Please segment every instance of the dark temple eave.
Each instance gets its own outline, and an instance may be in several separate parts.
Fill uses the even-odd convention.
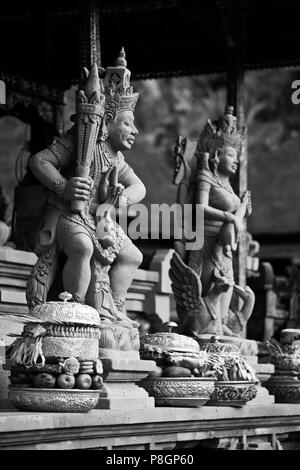
[[[235,23],[239,23],[240,7],[242,0],[128,0],[123,1],[101,0],[100,5],[100,27],[102,66],[112,63],[121,46],[125,47],[127,53],[128,65],[132,72],[132,77],[137,79],[222,72],[227,70],[228,46],[233,43],[243,50],[246,69],[252,70],[256,69],[300,65],[300,29],[297,24],[300,14],[300,2],[296,0],[273,2],[266,0],[244,0],[244,41],[242,45],[235,35]],[[80,71],[79,56],[80,47],[79,30],[81,8],[88,2],[70,0],[66,1],[53,0],[44,2],[11,0],[0,4],[0,39],[2,47],[0,69],[20,76],[24,76],[61,89],[65,89],[78,80]]]

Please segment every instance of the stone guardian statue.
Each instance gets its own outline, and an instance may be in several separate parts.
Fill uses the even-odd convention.
[[[73,117],[75,124],[65,137],[59,138],[46,149],[32,156],[30,163],[30,167],[34,174],[49,190],[48,206],[43,218],[35,251],[39,258],[30,277],[27,290],[27,299],[29,307],[51,300],[56,300],[58,292],[66,291],[72,294],[73,301],[90,305],[99,312],[103,324],[121,324],[129,330],[130,341],[138,348],[137,324],[129,319],[125,310],[125,297],[136,271],[142,260],[142,255],[111,215],[112,209],[126,206],[141,201],[145,195],[145,186],[125,160],[122,152],[131,149],[138,132],[134,123],[134,111],[138,96],[130,85],[130,72],[128,68],[123,48],[113,67],[100,70],[100,80],[96,64],[92,66],[85,85],[78,91],[76,113]]]

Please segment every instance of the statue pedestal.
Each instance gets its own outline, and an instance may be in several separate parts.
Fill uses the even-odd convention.
[[[155,408],[154,397],[149,397],[148,393],[142,388],[135,384],[148,376],[149,372],[155,369],[156,363],[152,361],[141,360],[138,351],[126,351],[102,349],[100,347],[99,354],[99,358],[102,361],[104,372],[103,376],[104,380],[104,386],[100,391],[100,395],[97,407],[99,409],[109,409],[113,410],[128,409],[136,409]]]

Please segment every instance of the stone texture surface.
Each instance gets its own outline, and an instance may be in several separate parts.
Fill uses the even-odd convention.
[[[257,394],[255,398],[247,402],[246,406],[268,405],[271,405],[275,403],[275,398],[274,396],[269,394],[268,390],[260,384],[258,384],[257,387]]]
[[[148,396],[146,391],[132,382],[123,382],[105,382],[104,387],[100,390],[100,394],[97,408],[104,409],[135,409],[154,408],[154,398]]]
[[[286,435],[290,433],[298,433],[300,429],[300,405],[277,405],[235,408],[214,407],[188,408],[164,407],[147,409],[93,410],[88,413],[48,413],[0,412],[0,449],[47,449],[51,450],[66,449],[157,449],[171,449],[175,447],[187,447],[195,445],[203,440],[226,439],[262,438],[272,440],[272,436]]]

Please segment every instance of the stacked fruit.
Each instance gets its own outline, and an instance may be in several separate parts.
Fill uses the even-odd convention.
[[[221,381],[257,381],[254,370],[252,368],[233,346],[220,343],[213,337],[211,342],[200,348],[198,343],[191,338],[173,333],[159,333],[151,335],[147,335],[141,338],[141,358],[153,360],[157,363],[156,369],[150,373],[150,376],[159,377],[209,377]]]
[[[12,388],[41,388],[80,389],[86,390],[91,389],[98,390],[102,388],[103,382],[101,375],[103,371],[101,360],[84,360],[73,357],[65,358],[59,357],[49,362],[48,361],[42,366],[38,367],[34,365],[27,367],[23,365],[16,365],[11,367],[11,372],[10,379]]]

